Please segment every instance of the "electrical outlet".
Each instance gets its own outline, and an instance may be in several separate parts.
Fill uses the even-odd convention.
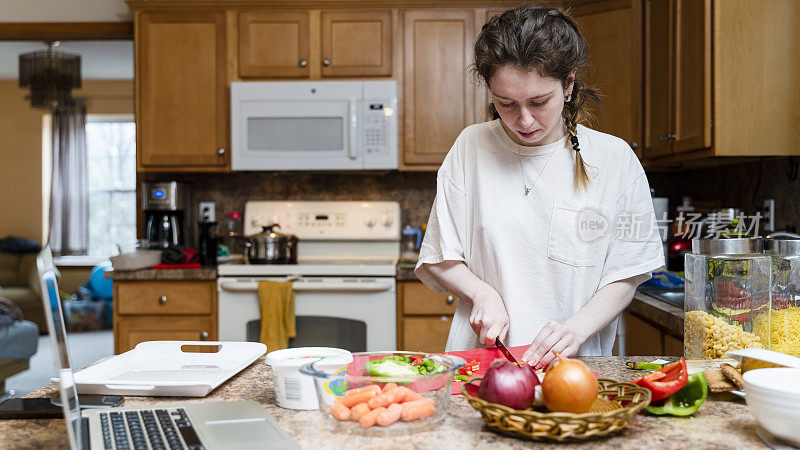
[[[775,231],[775,199],[765,199],[763,206],[763,219],[765,222],[765,231],[770,232]]]
[[[199,221],[215,221],[215,202],[199,202],[199,211],[198,213]]]

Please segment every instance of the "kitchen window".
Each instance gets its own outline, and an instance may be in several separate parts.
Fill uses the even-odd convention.
[[[86,165],[88,202],[88,256],[107,257],[118,254],[116,244],[136,241],[136,167],[135,144],[135,124],[132,116],[87,115],[85,128],[87,151]]]

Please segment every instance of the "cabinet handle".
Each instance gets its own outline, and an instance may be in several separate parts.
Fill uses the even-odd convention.
[[[666,136],[666,140],[674,140],[676,138],[676,134],[672,133],[668,133]]]
[[[666,135],[660,135],[658,139],[659,139],[660,142],[667,142],[668,139]]]
[[[639,148],[639,144],[636,142],[632,142],[628,145],[634,150],[637,150]]]
[[[224,148],[221,148],[217,149],[217,156],[220,158],[224,157],[225,153],[225,149]]]
[[[322,65],[327,67],[328,66],[331,64],[330,60],[326,58],[322,60]]]
[[[448,305],[452,305],[454,303],[455,299],[455,298],[452,294],[448,294],[446,298],[446,302]]]
[[[167,301],[167,297],[163,295],[158,299],[159,304],[163,305],[166,304]]]
[[[304,59],[300,61],[299,64],[300,67],[306,67],[308,63],[307,64],[307,60]]]
[[[200,334],[200,339],[203,340],[208,340],[209,336],[208,332],[206,331],[201,331]]]

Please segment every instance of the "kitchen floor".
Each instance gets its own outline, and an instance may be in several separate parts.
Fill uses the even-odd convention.
[[[49,335],[41,335],[39,339],[37,353],[31,358],[29,370],[17,374],[7,379],[5,388],[9,392],[14,391],[14,397],[21,397],[49,383],[51,378],[56,375],[51,348]],[[100,331],[68,333],[68,345],[73,368],[82,368],[100,359],[113,354],[113,330],[102,330]]]

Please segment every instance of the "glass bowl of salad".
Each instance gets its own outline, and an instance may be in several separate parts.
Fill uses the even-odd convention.
[[[444,419],[449,405],[454,376],[467,362],[458,356],[413,352],[397,351],[393,352],[368,352],[352,353],[353,361],[345,367],[334,369],[322,359],[311,362],[301,367],[300,372],[312,378],[316,387],[321,412],[334,431],[365,435],[399,435],[434,427]]]

